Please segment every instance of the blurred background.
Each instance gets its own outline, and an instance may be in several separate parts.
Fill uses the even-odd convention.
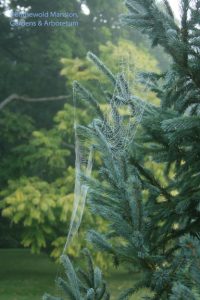
[[[133,83],[133,92],[141,96],[143,92],[136,80],[137,73],[141,71],[165,71],[169,63],[169,57],[159,47],[152,49],[149,40],[140,34],[134,29],[123,28],[119,22],[119,15],[124,12],[125,8],[122,0],[89,0],[85,1],[67,0],[15,0],[5,1],[1,0],[0,5],[0,130],[0,299],[11,300],[40,299],[44,291],[50,292],[54,290],[54,280],[59,269],[58,260],[65,243],[73,205],[74,173],[74,130],[72,81],[78,80],[98,97],[100,89],[105,89],[106,83],[100,74],[86,58],[87,52],[91,51],[101,58],[113,72],[119,71],[121,59],[126,60]],[[40,12],[45,11],[66,12],[76,12],[79,16],[79,26],[69,27],[10,27],[12,11]],[[77,260],[81,249],[87,245],[92,250],[85,240],[85,234],[88,228],[95,227],[105,231],[107,224],[99,218],[94,217],[86,207],[82,224],[77,237],[69,248],[69,255]],[[77,114],[81,124],[88,124],[93,117],[91,109],[78,102]],[[121,279],[127,277],[126,286],[129,282],[129,276],[121,271],[121,275],[116,275],[114,267],[109,280],[111,289],[117,291],[122,285]],[[106,271],[112,266],[110,260],[101,253],[96,253],[94,261]],[[154,94],[148,94],[149,101],[158,102]]]

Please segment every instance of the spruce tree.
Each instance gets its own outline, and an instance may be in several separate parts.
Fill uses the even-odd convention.
[[[119,295],[119,300],[127,299],[137,291],[145,287],[149,288],[154,292],[153,300],[167,299],[174,300],[198,299],[200,292],[200,174],[200,40],[200,0],[181,0],[181,20],[180,24],[176,21],[172,10],[167,0],[163,0],[163,5],[158,5],[156,0],[127,0],[126,5],[129,11],[127,15],[121,16],[122,23],[138,28],[151,39],[153,46],[161,45],[172,58],[172,62],[165,74],[141,73],[138,79],[156,93],[160,101],[160,106],[155,106],[144,99],[140,99],[130,92],[128,83],[123,74],[114,74],[94,55],[89,52],[88,56],[107,77],[117,92],[113,95],[105,90],[105,98],[111,107],[112,121],[107,120],[97,100],[85,89],[79,84],[75,82],[75,88],[81,99],[87,100],[94,108],[97,115],[88,127],[79,126],[79,135],[93,144],[95,151],[101,156],[101,164],[99,168],[99,177],[95,179],[82,176],[82,181],[89,186],[89,206],[93,212],[108,221],[109,227],[107,234],[90,230],[87,237],[99,250],[107,252],[113,260],[115,264],[139,270],[141,276],[137,283]],[[84,284],[84,280],[71,270],[70,262],[66,256],[65,261],[70,267],[67,272],[69,289],[65,289],[66,293],[70,299],[109,299],[109,292],[100,297],[93,283],[83,289],[79,288]],[[143,112],[137,132],[135,136],[127,131],[127,123],[131,124],[130,128],[134,131],[132,120],[137,120],[138,112]],[[148,167],[148,161],[153,165],[162,164],[162,172],[158,178],[155,168]],[[121,109],[131,108],[132,114],[124,118],[120,115]],[[123,147],[125,140],[124,132],[131,142],[127,147]],[[89,275],[94,277],[94,269],[90,268]],[[57,299],[48,297],[44,299]]]

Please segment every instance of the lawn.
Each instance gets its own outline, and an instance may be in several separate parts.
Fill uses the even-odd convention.
[[[27,250],[22,250],[19,249],[15,250],[0,250],[0,300],[40,300],[45,290],[46,292],[59,295],[59,290],[55,286],[55,281],[56,277],[63,273],[62,268],[52,262],[46,254],[37,255],[33,255]],[[126,273],[120,274],[113,273],[108,279],[109,286],[113,296],[112,299],[117,299],[119,292],[126,288],[131,286],[134,276]],[[141,293],[140,296],[135,295],[132,299],[137,300],[141,299]]]

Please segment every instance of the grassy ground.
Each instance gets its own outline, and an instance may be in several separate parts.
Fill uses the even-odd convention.
[[[62,272],[62,268],[54,264],[45,254],[37,255],[31,255],[28,250],[0,250],[0,300],[40,300],[44,292],[46,291],[55,295],[59,293],[58,289],[55,286],[55,278]],[[134,275],[126,274],[113,274],[108,279],[109,286],[112,293],[112,300],[117,299],[117,295],[124,289],[132,285]],[[136,295],[131,299],[137,300],[141,299],[141,294],[140,295]]]
[[[0,250],[0,299],[5,300],[35,300],[40,299],[45,290],[47,290],[53,293],[55,290],[54,283],[57,267],[54,263],[50,261],[46,255],[30,255],[29,251],[23,250]]]

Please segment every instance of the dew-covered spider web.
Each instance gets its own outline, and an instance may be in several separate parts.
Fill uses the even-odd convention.
[[[127,149],[130,144],[131,144],[136,133],[137,128],[140,123],[141,122],[145,107],[145,105],[138,106],[134,105],[134,112],[131,104],[131,92],[129,74],[130,73],[129,66],[129,62],[121,58],[119,66],[121,70],[116,76],[116,81],[112,95],[104,113],[104,118],[101,129],[102,134],[104,135],[110,148],[111,152],[114,157],[122,155]]]
[[[138,125],[140,124],[145,110],[145,102],[140,101],[140,105],[132,104],[131,87],[133,83],[129,78],[130,71],[129,68],[129,60],[121,59],[119,63],[119,72],[114,77],[114,86],[112,94],[106,97],[107,101],[105,105],[102,106],[103,118],[102,116],[93,121],[93,129],[100,133],[101,137],[105,140],[111,155],[115,158],[125,154],[125,153],[132,142],[136,133]],[[84,149],[84,142],[79,138],[77,130],[78,121],[76,113],[77,107],[77,102],[80,96],[77,90],[77,84],[74,84],[73,88],[74,108],[74,120],[75,142],[75,177],[74,200],[72,213],[67,237],[63,252],[64,254],[66,252],[74,237],[78,232],[82,219],[87,197],[88,189],[86,184],[82,183],[81,174],[83,174],[87,177],[91,177],[93,162],[93,154],[94,150],[92,145],[89,150]],[[103,65],[94,54],[90,54],[90,59],[94,61],[98,60],[97,65]],[[143,91],[145,91],[148,84],[147,83]]]

